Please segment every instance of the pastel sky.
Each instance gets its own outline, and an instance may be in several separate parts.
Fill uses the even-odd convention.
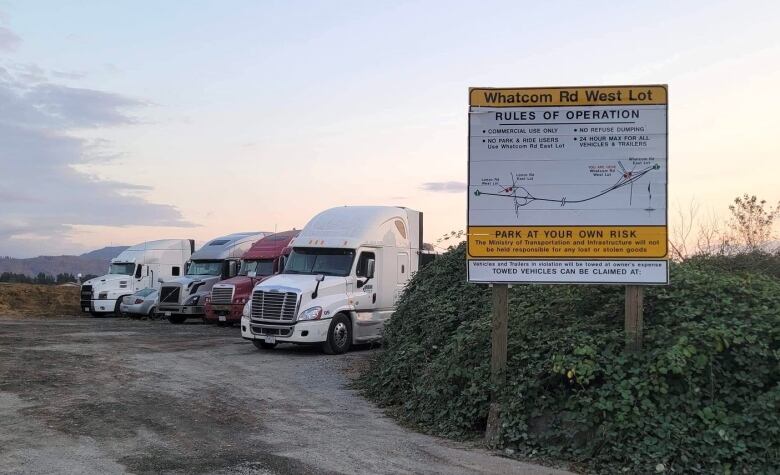
[[[777,117],[780,109],[780,2],[642,2],[266,1],[0,1],[0,255],[27,256],[84,252],[95,248],[169,237],[194,238],[200,242],[227,232],[300,228],[319,210],[345,204],[398,204],[424,211],[427,242],[465,226],[467,95],[468,86],[536,86],[668,83],[670,99],[670,192],[672,208],[695,200],[705,208],[723,212],[734,197],[746,191],[775,202],[780,198],[780,136]]]

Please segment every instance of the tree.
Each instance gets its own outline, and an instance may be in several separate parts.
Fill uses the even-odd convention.
[[[732,245],[752,250],[758,249],[771,239],[774,221],[780,214],[780,202],[774,207],[768,206],[766,200],[760,200],[754,195],[745,194],[735,199],[733,204],[728,207],[731,213],[730,230],[732,235],[730,240]]]

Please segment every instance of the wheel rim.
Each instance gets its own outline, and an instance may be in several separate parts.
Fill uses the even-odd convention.
[[[345,346],[347,342],[348,333],[346,325],[342,322],[337,322],[334,328],[333,335],[334,342],[337,347],[341,348]]]

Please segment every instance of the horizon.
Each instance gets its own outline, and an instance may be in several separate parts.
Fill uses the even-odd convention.
[[[477,23],[473,4],[456,2],[316,3],[195,2],[162,4],[143,2],[79,3],[0,1],[0,198],[0,255],[14,257],[78,255],[97,249],[165,238],[195,239],[198,246],[215,237],[249,229],[300,229],[319,211],[341,205],[399,205],[424,212],[425,242],[434,243],[445,233],[465,229],[468,87],[535,87],[569,85],[669,84],[669,222],[673,228],[678,211],[699,202],[702,215],[724,219],[734,198],[748,192],[773,204],[780,200],[777,183],[780,142],[773,140],[772,110],[780,109],[780,95],[773,92],[780,79],[780,40],[775,33],[780,4],[709,2],[651,4],[616,10],[609,2],[538,4],[510,2],[484,2],[479,8],[516,21]]]

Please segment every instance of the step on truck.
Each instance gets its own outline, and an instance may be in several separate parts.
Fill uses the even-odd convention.
[[[256,241],[242,257],[240,269],[237,276],[216,283],[211,290],[211,295],[205,299],[205,320],[220,325],[227,325],[240,322],[243,308],[251,296],[252,290],[256,284],[280,272],[284,266],[284,260],[291,250],[288,246],[291,240],[300,233],[296,229],[273,234]]]
[[[159,292],[159,302],[157,308],[157,313],[165,317],[172,323],[179,324],[190,318],[203,318],[205,311],[205,299],[209,294],[214,284],[219,281],[237,275],[241,256],[248,250],[252,243],[272,233],[266,232],[245,232],[232,234],[214,239],[208,242],[192,255],[186,267],[186,273],[182,276],[162,281]]]
[[[350,206],[329,209],[313,217],[291,244],[292,249],[283,272],[254,286],[251,300],[245,306],[241,321],[242,337],[252,341],[259,349],[272,349],[279,343],[318,344],[327,354],[345,353],[352,344],[365,343],[381,339],[385,322],[391,317],[399,297],[410,277],[418,270],[424,217],[421,212],[401,207],[383,206]]]
[[[97,316],[113,313],[119,314],[119,307],[124,297],[144,288],[160,289],[160,281],[177,277],[183,275],[185,266],[194,251],[194,239],[166,239],[146,242],[130,247],[111,260],[107,274],[84,282],[80,290],[80,305],[82,311]]]

